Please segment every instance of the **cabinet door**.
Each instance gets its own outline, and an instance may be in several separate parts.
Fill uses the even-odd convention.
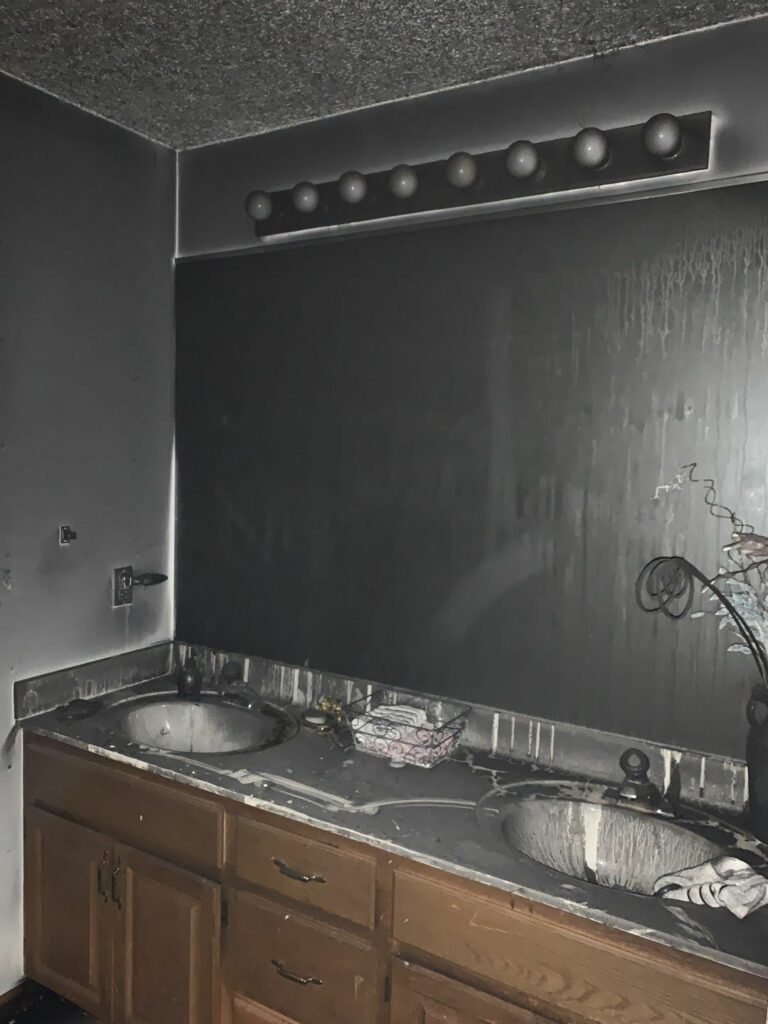
[[[417,966],[393,961],[391,1024],[552,1024],[544,1018],[530,1011],[490,996],[462,983]]]
[[[120,844],[115,844],[110,889],[116,907],[115,964],[115,1000],[114,1019],[117,1024],[211,1024],[218,1019],[220,1002],[218,992],[221,897],[218,885],[184,870]]]
[[[107,887],[110,867],[111,842],[100,834],[38,809],[28,808],[26,814],[25,873],[25,938],[27,975],[75,1003],[97,1018],[107,1020],[110,1016],[110,911]]]

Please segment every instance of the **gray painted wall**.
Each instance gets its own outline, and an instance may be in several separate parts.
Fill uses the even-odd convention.
[[[171,584],[139,593],[133,609],[111,609],[110,576],[113,565],[132,564],[141,569],[170,572],[173,336],[174,153],[4,77],[0,77],[0,132],[4,150],[0,166],[0,735],[3,745],[0,779],[0,994],[16,983],[22,972],[20,744],[13,739],[13,680],[167,640],[173,632]],[[70,523],[80,536],[69,548],[58,547],[57,528]]]

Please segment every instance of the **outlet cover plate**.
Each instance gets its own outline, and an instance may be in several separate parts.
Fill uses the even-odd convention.
[[[133,566],[125,566],[113,569],[113,606],[116,607],[132,604],[133,600]]]

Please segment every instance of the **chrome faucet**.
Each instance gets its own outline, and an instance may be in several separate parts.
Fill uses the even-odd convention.
[[[650,760],[644,752],[637,748],[629,748],[622,753],[618,764],[624,774],[624,779],[618,787],[610,787],[604,791],[604,798],[614,801],[621,805],[628,805],[639,811],[675,818],[676,813],[673,803],[649,778]]]

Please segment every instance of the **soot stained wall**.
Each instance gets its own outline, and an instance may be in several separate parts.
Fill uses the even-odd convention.
[[[173,273],[175,153],[0,75],[0,335],[0,807],[0,996],[17,983],[23,974],[21,740],[14,730],[13,681],[170,640],[174,626],[171,585],[137,593],[133,607],[111,608],[111,569],[120,565],[170,572],[171,548],[173,425]],[[70,546],[58,546],[58,527],[69,523],[79,536]]]
[[[738,755],[744,751],[743,705],[753,676],[747,658],[725,652],[727,642],[712,615],[676,625],[644,616],[634,605],[633,582],[643,562],[659,552],[681,553],[715,573],[730,526],[707,515],[701,487],[657,492],[682,464],[696,460],[743,517],[765,533],[768,358],[766,241],[768,188],[752,185],[684,196],[294,248],[237,258],[186,263],[178,269],[177,440],[179,462],[178,633],[180,638],[678,744]]]

